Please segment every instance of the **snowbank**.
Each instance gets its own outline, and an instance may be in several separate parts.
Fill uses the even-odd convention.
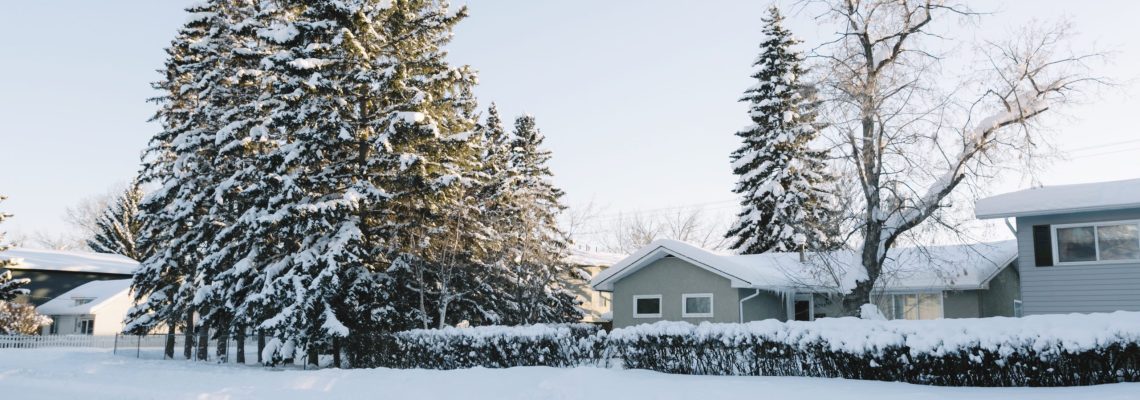
[[[735,399],[761,397],[797,399],[895,400],[992,399],[1015,400],[1056,400],[1079,399],[1117,400],[1136,399],[1140,384],[1120,384],[1065,388],[960,388],[919,386],[900,383],[811,378],[767,377],[681,376],[645,371],[596,368],[564,368],[526,367],[502,369],[480,368],[450,371],[371,369],[278,370],[178,360],[141,360],[128,356],[113,356],[107,351],[87,351],[71,349],[0,350],[0,383],[5,397],[26,400],[79,398],[96,400],[111,399],[343,399],[380,398],[405,399],[465,399],[469,400],[528,399],[594,400],[611,398],[624,400],[661,399]]]

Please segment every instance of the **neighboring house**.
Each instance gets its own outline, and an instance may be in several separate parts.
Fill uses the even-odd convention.
[[[1024,314],[1112,312],[1119,310],[1140,311],[1140,179],[1120,181],[1044,187],[1024,190],[986,198],[976,202],[975,213],[979,219],[1002,218],[1016,218],[1016,238],[1019,246],[1020,281]]]
[[[590,283],[595,290],[612,293],[612,315],[614,328],[665,320],[700,322],[741,322],[767,319],[803,320],[840,315],[838,293],[847,293],[865,273],[854,250],[815,254],[771,253],[752,255],[736,255],[716,253],[674,240],[658,240],[646,246],[594,277]],[[873,299],[888,318],[907,319],[958,318],[1014,315],[1019,296],[1016,242],[1011,240],[1003,242],[893,249]]]
[[[582,322],[591,323],[607,323],[610,319],[611,293],[593,290],[589,283],[593,277],[626,257],[625,255],[618,254],[586,251],[579,249],[572,249],[569,256],[565,260],[570,267],[570,273],[568,289],[574,294],[581,304],[584,315]]]
[[[38,313],[52,318],[52,324],[43,328],[43,334],[62,334],[111,335],[122,332],[124,319],[132,303],[129,293],[131,279],[112,280],[92,281],[68,291],[36,308]]]
[[[27,278],[32,281],[26,287],[31,293],[24,298],[30,303],[38,306],[70,290],[92,281],[130,279],[139,264],[135,260],[119,255],[98,253],[31,249],[21,248],[12,248],[0,253],[0,257],[16,259],[17,264],[8,268],[12,273],[14,278]]]

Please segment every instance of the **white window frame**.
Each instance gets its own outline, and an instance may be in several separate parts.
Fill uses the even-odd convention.
[[[710,318],[714,316],[715,305],[715,301],[713,293],[687,293],[682,295],[681,304],[682,314],[682,318]],[[687,298],[709,298],[709,313],[689,313],[687,309]]]
[[[633,318],[661,318],[662,314],[661,312],[664,305],[660,294],[656,294],[654,295],[634,295],[632,307],[633,307]],[[654,299],[658,300],[659,307],[658,308],[658,313],[652,314],[644,314],[638,313],[638,309],[637,307],[639,299]]]
[[[1016,299],[1014,300],[1013,301],[1013,316],[1016,317],[1023,317],[1023,304],[1022,300]]]
[[[1101,265],[1124,264],[1134,264],[1140,261],[1140,259],[1122,260],[1100,260],[1098,227],[1102,226],[1121,225],[1137,225],[1140,229],[1140,220],[1118,220],[1116,221],[1105,221],[1081,223],[1061,224],[1050,225],[1051,235],[1052,254],[1055,265],[1067,266],[1070,265]],[[1078,228],[1081,227],[1093,227],[1094,256],[1098,259],[1094,261],[1076,261],[1064,262],[1060,260],[1059,253],[1059,246],[1057,230],[1067,228]]]
[[[906,318],[896,318],[895,301],[895,296],[900,296],[913,295],[918,296],[932,294],[938,294],[939,302],[939,313],[937,317],[932,319],[945,319],[945,291],[911,291],[909,292],[885,292],[880,294],[880,296],[886,296],[890,310],[879,310],[884,312],[884,316],[889,320],[906,320]],[[916,301],[920,301],[921,297],[916,297]]]

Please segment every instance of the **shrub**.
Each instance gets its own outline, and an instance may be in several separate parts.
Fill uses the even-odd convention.
[[[517,327],[491,326],[467,328],[421,329],[389,334],[350,337],[349,348],[352,366],[363,367],[450,369],[479,367],[500,368],[523,366],[540,366],[567,367],[591,364],[599,360],[605,335],[593,326],[585,324],[569,324],[549,325],[540,324]]]

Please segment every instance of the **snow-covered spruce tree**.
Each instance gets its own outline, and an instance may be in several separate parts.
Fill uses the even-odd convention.
[[[468,69],[448,67],[440,47],[450,38],[451,28],[465,13],[452,13],[438,2],[320,1],[285,4],[262,33],[277,49],[263,60],[265,79],[272,79],[263,100],[270,109],[260,127],[281,136],[281,144],[257,161],[261,168],[276,176],[274,194],[265,205],[258,234],[274,235],[274,246],[259,248],[267,284],[250,298],[257,304],[278,304],[281,308],[259,324],[276,338],[269,348],[287,349],[286,343],[313,352],[364,326],[370,332],[408,323],[389,319],[401,312],[389,303],[387,266],[404,220],[423,220],[423,244],[443,221],[430,218],[441,210],[438,193],[458,182],[467,161],[462,158],[467,139],[472,124],[461,115],[472,106],[466,89],[474,80]]]
[[[118,254],[137,260],[146,259],[149,255],[149,248],[139,245],[138,236],[143,224],[139,218],[139,204],[144,195],[138,182],[134,181],[128,189],[115,198],[113,203],[95,221],[96,230],[95,236],[87,240],[88,247],[95,252]]]
[[[741,100],[750,103],[749,113],[753,124],[736,133],[744,142],[731,156],[733,171],[739,178],[734,192],[742,196],[741,202],[742,210],[725,236],[731,240],[730,247],[743,254],[755,254],[770,251],[791,251],[834,247],[835,237],[831,195],[828,190],[834,178],[827,172],[825,151],[811,149],[811,142],[818,136],[819,128],[815,122],[817,102],[814,97],[814,90],[800,81],[804,73],[803,56],[793,48],[799,43],[783,25],[783,18],[776,7],[772,7],[764,21],[765,40],[761,44],[761,52],[754,64],[756,84],[747,90]]]
[[[547,164],[551,156],[551,152],[543,147],[544,138],[531,115],[516,118],[510,150],[507,187],[508,219],[512,228],[505,236],[510,250],[509,267],[515,281],[513,289],[517,310],[504,319],[509,324],[572,322],[582,319],[575,298],[562,287],[569,267],[563,263],[568,246],[568,237],[558,228],[557,217],[566,207],[560,203],[564,192],[553,185],[551,172]]]
[[[469,67],[448,65],[443,47],[451,40],[453,26],[466,16],[466,8],[450,11],[444,3],[431,1],[409,1],[393,4],[391,12],[377,24],[384,37],[405,39],[388,42],[386,51],[390,61],[391,78],[386,87],[385,122],[380,151],[377,156],[380,184],[390,195],[369,214],[369,225],[384,244],[387,267],[381,276],[391,299],[374,314],[382,330],[432,327],[456,323],[453,305],[463,302],[468,293],[454,285],[467,281],[466,276],[480,264],[482,248],[474,239],[484,231],[478,210],[472,208],[479,158],[473,113],[475,102],[470,90],[476,76]]]
[[[5,269],[15,264],[13,260],[4,257],[0,257],[0,301],[8,301],[13,300],[17,295],[27,295],[29,290],[22,288],[31,281],[27,278],[17,279],[12,279],[11,272]],[[4,233],[0,230],[0,253],[10,249],[4,239]],[[11,214],[0,212],[0,223],[11,217]],[[0,195],[0,203],[7,197]]]
[[[217,121],[211,118],[204,100],[219,81],[215,71],[229,53],[226,38],[227,31],[222,11],[225,5],[222,0],[212,0],[187,8],[191,15],[167,49],[168,57],[163,70],[163,79],[153,84],[162,94],[153,100],[160,106],[154,118],[163,128],[153,137],[144,155],[140,183],[153,183],[159,187],[139,204],[142,229],[139,236],[140,246],[153,246],[153,254],[141,260],[132,282],[132,291],[138,304],[129,311],[125,331],[144,334],[164,324],[169,330],[180,324],[187,336],[185,355],[190,358],[195,328],[203,325],[192,320],[196,310],[192,305],[197,288],[196,271],[212,233],[217,229],[207,213],[217,178],[213,173],[213,160],[216,149],[214,135],[218,128]],[[199,351],[199,357],[205,357],[205,351]]]

